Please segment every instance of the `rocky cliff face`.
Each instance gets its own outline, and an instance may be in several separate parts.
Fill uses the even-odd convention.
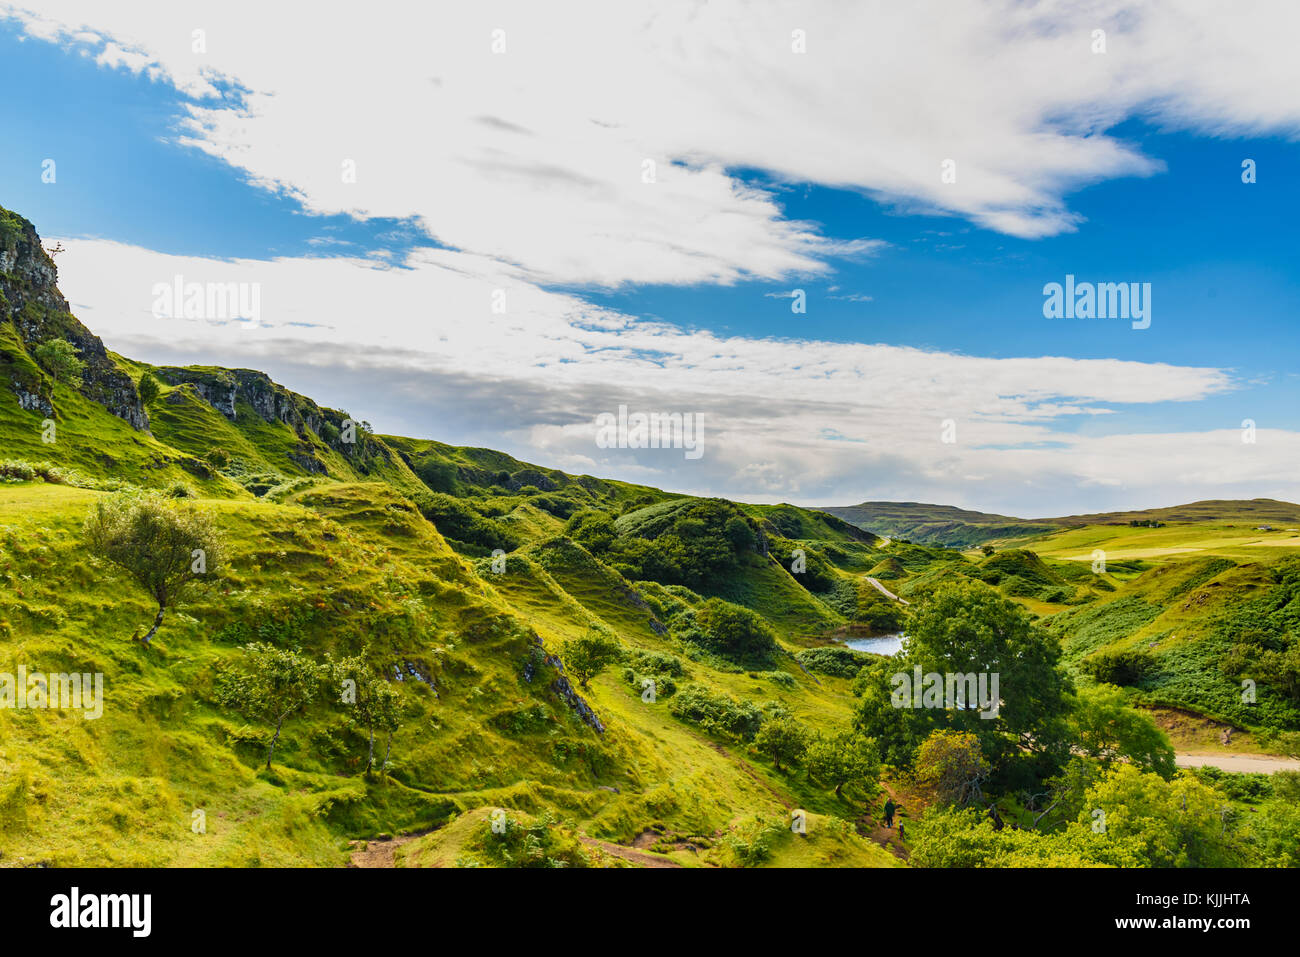
[[[232,421],[237,420],[237,405],[241,402],[247,403],[257,415],[267,422],[281,422],[301,433],[305,428],[319,434],[327,420],[338,427],[344,416],[332,410],[323,410],[310,399],[292,392],[272,380],[264,373],[255,370],[202,367],[161,367],[155,371],[159,378],[174,386],[191,384],[199,396]]]
[[[323,409],[310,399],[284,388],[259,370],[193,366],[188,367],[161,367],[155,370],[158,377],[172,386],[185,386],[193,389],[195,394],[233,422],[239,420],[242,404],[267,423],[280,422],[292,428],[302,441],[298,448],[288,453],[289,458],[308,473],[325,474],[327,469],[317,456],[308,431],[351,459],[363,459],[379,448],[378,444],[360,434],[354,443],[342,442],[337,436],[343,431],[346,414],[332,409]]]
[[[84,365],[80,393],[141,431],[148,430],[149,422],[134,382],[111,360],[101,340],[68,312],[68,304],[57,288],[57,269],[30,222],[0,207],[0,328],[11,322],[17,337],[0,345],[0,386],[14,391],[22,408],[55,417],[51,378],[32,360],[31,351],[47,340],[63,338],[72,344]]]

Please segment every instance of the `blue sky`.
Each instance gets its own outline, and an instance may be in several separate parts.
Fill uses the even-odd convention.
[[[963,464],[946,481],[931,474],[910,496],[909,469],[930,473],[923,451],[897,462],[885,451],[870,463],[871,484],[818,463],[816,483],[786,474],[807,448],[771,451],[758,484],[746,487],[746,416],[734,412],[725,467],[689,472],[683,464],[597,455],[574,429],[591,408],[565,406],[595,390],[605,368],[607,407],[628,370],[601,359],[614,351],[653,369],[675,365],[672,382],[646,377],[642,396],[688,392],[723,409],[741,410],[749,384],[717,397],[717,380],[678,344],[710,354],[735,341],[750,365],[776,347],[781,361],[752,372],[754,396],[789,381],[790,398],[825,400],[825,419],[800,419],[801,442],[850,435],[862,421],[842,393],[821,397],[806,352],[841,385],[851,360],[864,393],[877,381],[852,344],[915,349],[951,361],[1065,357],[1084,382],[1094,367],[1108,384],[1093,390],[1067,380],[988,387],[1027,406],[1076,400],[1093,411],[1044,418],[988,405],[962,385],[957,415],[1033,429],[990,432],[975,449],[1056,446],[1071,436],[1114,437],[1235,430],[1246,417],[1291,439],[1300,395],[1295,223],[1300,212],[1300,146],[1290,104],[1234,126],[1211,95],[1199,119],[1192,104],[1179,106],[1176,121],[1150,102],[1120,106],[1081,135],[1058,111],[1089,112],[1067,86],[1037,105],[1042,116],[1002,135],[1024,136],[1023,177],[1034,195],[999,220],[1019,182],[1017,154],[978,159],[989,193],[947,204],[935,167],[902,184],[893,170],[843,183],[852,167],[829,174],[761,136],[678,150],[660,165],[662,180],[685,181],[684,215],[621,234],[602,217],[621,201],[634,219],[643,200],[590,187],[595,140],[565,168],[567,132],[534,147],[546,125],[524,109],[506,118],[507,98],[464,108],[466,131],[494,125],[476,154],[484,172],[481,215],[466,216],[436,184],[474,164],[460,155],[441,155],[439,125],[430,121],[427,164],[398,139],[361,168],[385,167],[386,182],[338,200],[309,151],[290,156],[303,128],[275,127],[277,103],[300,102],[294,118],[321,109],[310,135],[352,111],[361,129],[366,103],[307,102],[304,91],[281,92],[237,58],[192,72],[132,22],[67,20],[55,36],[20,15],[0,22],[0,87],[25,93],[0,99],[6,146],[0,153],[0,202],[32,219],[43,234],[86,244],[61,262],[65,289],[87,322],[141,308],[112,301],[117,288],[74,267],[91,251],[113,250],[150,275],[170,276],[170,263],[263,265],[268,286],[290,296],[287,266],[337,261],[337,274],[378,265],[396,291],[400,273],[430,274],[427,260],[462,277],[474,268],[526,287],[546,317],[582,313],[581,330],[609,314],[637,330],[676,329],[647,346],[568,344],[569,332],[544,336],[582,370],[540,404],[556,413],[499,422],[457,409],[443,385],[427,385],[434,406],[411,408],[415,385],[385,390],[377,359],[349,381],[269,344],[210,340],[215,353],[260,364],[295,388],[335,387],[325,404],[352,404],[382,428],[501,448],[561,467],[754,498],[789,498],[822,504],[880,497],[930,498],[1007,510],[1021,494],[980,488],[988,466]],[[1079,280],[1151,283],[1152,327],[1135,331],[1123,320],[1045,320],[1042,287],[1071,273]],[[1171,473],[1146,489],[1081,475],[1082,492],[1058,511],[1131,497],[1135,506],[1214,492],[1209,474],[1181,489]],[[137,326],[98,329],[115,349],[160,361],[183,359],[174,333]],[[694,242],[690,212],[712,201],[719,181],[728,185],[718,213],[747,223],[730,249]],[[512,396],[552,386],[555,363],[505,367],[513,355],[500,359]],[[416,352],[456,338],[432,333],[423,320],[387,340],[412,347],[401,368],[421,367]],[[522,204],[571,179],[579,205],[531,214]],[[1034,155],[1042,130],[1053,127],[1078,158]],[[1167,366],[1215,369],[1231,386],[1188,384]],[[456,75],[433,58],[407,68],[437,87]],[[1286,492],[1274,456],[1254,483],[1260,495]],[[1058,455],[1034,493],[1047,513],[1047,491],[1069,467]],[[138,60],[130,63],[95,62],[114,41]],[[319,321],[338,335],[321,348],[349,343],[345,317]],[[1249,470],[1224,481],[1223,494],[1242,494],[1253,484]],[[912,131],[894,122],[894,154],[915,148]],[[807,314],[792,316],[786,294],[797,287],[808,294]],[[515,196],[494,192],[517,173],[535,178]],[[627,125],[658,129],[659,116],[630,109]],[[1162,382],[1172,402],[1141,394],[1146,376]],[[835,242],[877,243],[868,254],[840,255]],[[528,234],[541,221],[556,226],[555,246]],[[218,118],[206,129],[183,126],[196,109]],[[41,182],[41,162],[56,159],[57,184]],[[355,143],[318,157],[330,171]],[[1257,183],[1241,182],[1245,158],[1257,161]],[[200,361],[205,339],[193,329],[190,361]],[[615,196],[582,211],[582,193]],[[870,352],[872,364],[901,356],[896,348]],[[575,119],[558,108],[550,120],[562,131]],[[1125,476],[1143,463],[1127,456],[1114,469]],[[178,142],[183,134],[205,140],[210,151]],[[1018,125],[1021,109],[989,120]],[[516,166],[495,165],[505,143]]]

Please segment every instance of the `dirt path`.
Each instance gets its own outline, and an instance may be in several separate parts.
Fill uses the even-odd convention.
[[[867,582],[887,597],[906,606],[911,604],[908,601],[900,598],[884,586],[880,581],[873,577],[868,576],[864,576]]]
[[[1250,772],[1267,774],[1282,770],[1300,770],[1300,761],[1276,756],[1243,754],[1186,752],[1178,751],[1176,755],[1176,765],[1181,768],[1192,768],[1208,766],[1215,767],[1227,772],[1239,773]]]
[[[876,812],[874,806],[858,818],[858,823],[865,836],[888,851],[901,860],[907,860],[910,853],[898,838],[897,823],[903,819],[898,817],[894,828],[886,828],[875,816]],[[892,800],[901,805],[898,796],[890,786],[882,782],[881,787]]]
[[[659,856],[648,854],[626,846],[600,840],[583,835],[579,839],[585,845],[600,849],[612,855],[642,867],[653,868],[682,868],[681,864]]]
[[[381,840],[373,840],[366,842],[358,841],[350,842],[351,846],[358,849],[353,851],[346,865],[350,868],[395,868],[395,855],[398,848],[426,834],[431,833],[433,829]]]

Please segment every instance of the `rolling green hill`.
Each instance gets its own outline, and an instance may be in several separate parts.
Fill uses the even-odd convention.
[[[384,434],[246,369],[154,366],[113,354],[70,313],[31,223],[0,208],[0,678],[19,672],[103,675],[103,716],[88,720],[70,709],[0,707],[0,865],[342,865],[375,855],[403,866],[898,866],[908,847],[876,825],[878,764],[855,765],[863,779],[840,790],[825,748],[851,738],[866,694],[857,667],[886,659],[847,652],[839,638],[905,631],[935,593],[962,582],[1057,635],[1069,669],[1084,685],[1096,674],[1150,705],[1179,705],[1268,732],[1295,729],[1298,716],[1282,691],[1296,622],[1288,536],[1225,525],[1224,510],[1187,508],[1212,518],[1158,528],[1041,523],[909,503],[868,513],[740,504],[548,469],[494,451]],[[95,507],[143,499],[210,520],[224,546],[146,646],[138,639],[157,609],[149,596],[118,568],[92,552],[83,525]],[[355,656],[396,699],[396,728],[368,772],[369,728],[326,671],[314,697],[282,725],[234,710],[224,693],[257,642],[318,664]],[[1265,666],[1259,709],[1234,706],[1231,692],[1256,660]],[[770,744],[800,734],[805,756],[778,762]],[[1010,539],[1023,546],[964,554],[948,546]],[[885,768],[883,782],[895,793],[915,785],[903,768]],[[609,659],[589,677],[582,665],[589,645]],[[1091,568],[1094,549],[1110,549],[1106,569]],[[500,810],[506,840],[492,838]],[[806,811],[807,834],[790,828]]]
[[[0,709],[0,863],[155,865],[342,864],[356,839],[445,825],[463,813],[501,806],[520,816],[554,812],[587,840],[628,843],[651,829],[695,839],[685,864],[728,863],[799,805],[826,831],[809,850],[780,840],[752,862],[795,863],[817,857],[891,867],[897,859],[839,822],[864,810],[822,784],[783,772],[706,715],[790,716],[828,734],[847,726],[852,699],[847,678],[808,675],[792,657],[809,636],[847,621],[766,551],[770,532],[867,549],[873,537],[833,518],[787,506],[770,515],[707,499],[701,507],[732,523],[733,542],[695,519],[649,528],[655,509],[702,502],[658,490],[530,465],[494,451],[383,435],[247,369],[156,367],[115,355],[69,313],[31,224],[4,210],[0,238],[0,561],[0,672],[101,673],[104,681],[104,717],[93,721],[59,710]],[[402,720],[383,774],[363,774],[366,733],[337,702],[322,698],[285,724],[272,770],[258,769],[271,729],[221,707],[215,689],[251,640],[295,650],[315,661],[360,654],[398,689]],[[229,554],[169,616],[148,649],[134,641],[153,614],[149,599],[113,567],[87,554],[81,528],[91,505],[119,490],[160,490],[211,515]],[[757,611],[773,630],[773,655],[762,671],[735,665],[692,622],[711,595]],[[582,687],[563,667],[564,644],[594,631],[615,637],[622,659]],[[570,526],[577,516],[603,518],[633,550],[603,561]],[[40,357],[55,340],[70,342],[80,367],[70,371]],[[656,703],[643,701],[640,677],[657,676],[665,693]],[[620,859],[593,852],[587,863],[613,865]]]
[[[1034,535],[1050,530],[1050,524],[945,506],[906,502],[865,502],[854,506],[824,506],[820,510],[878,535],[929,544],[964,547],[991,541],[1011,539]]]

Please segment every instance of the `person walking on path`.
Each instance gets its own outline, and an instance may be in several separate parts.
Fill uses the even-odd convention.
[[[888,798],[884,806],[884,818],[886,829],[892,828],[893,824],[893,818],[896,810],[896,806],[892,798]]]

